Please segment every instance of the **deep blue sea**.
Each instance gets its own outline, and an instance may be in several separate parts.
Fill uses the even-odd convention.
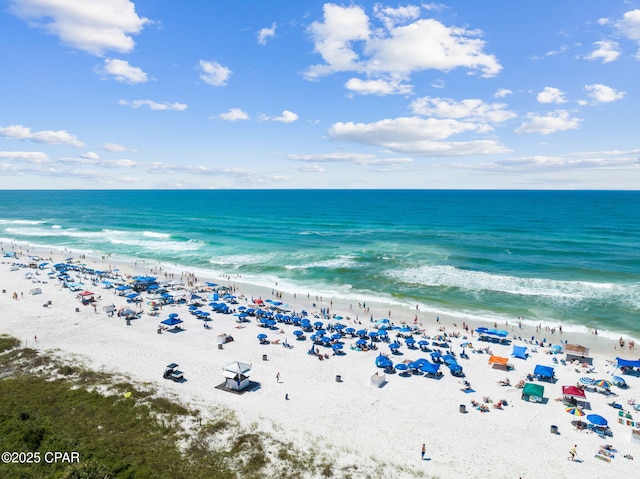
[[[422,311],[494,320],[514,320],[518,317],[581,331],[591,327],[640,338],[640,192],[596,191],[462,191],[398,190],[180,190],[176,191],[0,191],[0,239],[7,250],[13,241],[128,259],[143,258],[217,277],[240,274],[245,282],[271,288],[277,280],[279,290],[323,295],[352,302],[371,301],[414,310],[417,303]]]

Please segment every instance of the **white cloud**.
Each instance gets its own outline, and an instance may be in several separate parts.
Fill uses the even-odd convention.
[[[623,16],[622,19],[618,20],[615,24],[618,31],[627,38],[636,41],[640,41],[640,9],[637,9],[626,12]]]
[[[133,151],[135,150],[131,150],[125,146],[120,144],[110,142],[102,144],[102,147],[104,150],[112,152],[120,152]]]
[[[227,112],[219,115],[219,117],[225,120],[230,121],[246,120],[249,119],[249,115],[239,108],[230,108]]]
[[[347,7],[324,4],[324,20],[313,22],[308,30],[315,46],[315,51],[322,56],[324,63],[311,66],[305,73],[306,78],[312,80],[337,72],[353,71],[366,74],[369,81],[389,77],[398,81],[407,79],[413,72],[431,69],[447,71],[457,68],[465,68],[472,72],[478,71],[485,77],[495,76],[502,69],[495,56],[484,53],[485,42],[479,39],[481,32],[458,27],[448,27],[434,19],[416,19],[418,11],[415,7],[385,8],[379,6],[375,7],[374,15],[382,20],[383,27],[371,30],[370,19],[361,7],[352,5]],[[361,89],[367,94],[369,89]]]
[[[600,41],[593,43],[597,48],[592,52],[584,58],[591,60],[599,60],[603,63],[608,63],[614,61],[619,58],[621,53],[619,49],[619,44],[614,41],[605,40],[607,41]]]
[[[200,79],[206,83],[213,86],[225,86],[227,83],[232,72],[230,69],[216,62],[210,61],[200,60],[199,65],[201,70]]]
[[[134,3],[128,0],[84,0],[80,1],[64,0],[11,0],[11,12],[20,18],[28,22],[30,26],[41,28],[47,33],[59,37],[62,42],[72,47],[101,57],[106,51],[129,52],[134,48],[134,42],[131,35],[138,34],[149,20],[136,14]]]
[[[187,109],[189,107],[185,104],[179,103],[172,103],[166,102],[160,103],[150,100],[135,100],[131,101],[125,100],[120,100],[118,104],[125,106],[129,106],[136,109],[145,106],[149,107],[152,110],[165,110],[182,111]]]
[[[307,73],[307,78],[313,79],[339,71],[359,71],[363,68],[357,65],[358,55],[351,48],[352,42],[368,40],[370,34],[367,15],[361,7],[354,5],[347,7],[343,7],[328,3],[323,6],[324,16],[324,22],[313,22],[309,28],[310,33],[315,45],[315,51],[323,57],[325,64],[312,66]]]
[[[14,125],[7,127],[0,127],[0,136],[18,140],[27,140],[39,143],[54,144],[65,144],[78,147],[85,146],[75,136],[70,134],[64,130],[52,131],[54,130],[44,130],[36,132],[32,132],[31,129],[22,125]]]
[[[495,172],[510,173],[544,173],[567,170],[575,171],[580,169],[585,170],[610,170],[629,169],[638,170],[640,166],[637,157],[638,151],[634,152],[579,152],[561,156],[549,156],[537,155],[506,159],[490,163],[467,165],[466,168]]]
[[[148,82],[147,74],[142,69],[130,65],[128,61],[116,59],[105,59],[103,68],[99,69],[99,73],[111,75],[118,81],[132,84]]]
[[[290,123],[294,122],[298,120],[298,115],[288,110],[284,110],[280,116],[272,117],[268,115],[260,115],[260,121],[275,121],[285,123]]]
[[[374,15],[381,20],[387,29],[388,30],[392,29],[397,23],[404,23],[409,20],[413,20],[419,17],[420,13],[420,6],[407,6],[395,8],[389,7],[385,7],[380,4],[376,4],[374,7]]]
[[[500,88],[502,89],[498,89],[494,95],[495,98],[504,98],[508,96],[513,94],[514,93],[510,90],[505,88]]]
[[[398,80],[386,80],[382,79],[374,80],[363,80],[356,78],[352,78],[347,81],[345,85],[347,89],[364,95],[371,94],[378,95],[401,94],[407,95],[412,93],[412,85],[403,84]]]
[[[528,120],[514,131],[519,134],[524,133],[537,133],[545,135],[559,131],[569,130],[578,128],[581,121],[580,119],[571,117],[569,112],[565,110],[556,110],[556,111],[540,116],[533,114],[528,114]]]
[[[100,159],[100,156],[96,153],[92,151],[85,153],[80,155],[81,158],[85,158],[94,161],[96,161]]]
[[[410,106],[414,113],[424,116],[432,116],[440,118],[460,119],[464,119],[488,123],[500,123],[516,117],[516,113],[506,110],[506,104],[498,103],[489,104],[479,99],[465,99],[459,102],[448,98],[441,98],[423,97],[413,101]]]
[[[319,165],[315,164],[306,164],[302,165],[293,165],[292,168],[300,172],[307,173],[321,173],[325,171],[325,169]]]
[[[393,118],[367,124],[363,123],[343,122],[336,123],[329,128],[328,135],[337,140],[348,141],[368,145],[385,147],[390,150],[403,153],[430,156],[449,156],[476,155],[494,153],[503,153],[509,150],[494,140],[480,140],[460,142],[442,142],[453,135],[471,131],[482,131],[483,127],[474,123],[448,119],[409,117]]]
[[[276,23],[272,23],[271,27],[269,28],[264,28],[260,29],[257,36],[258,38],[258,43],[261,45],[266,45],[267,41],[267,39],[271,38],[275,36],[276,28]]]
[[[593,84],[589,85],[585,85],[584,89],[587,93],[592,99],[594,101],[598,103],[607,103],[622,99],[625,95],[625,92],[618,91],[608,86],[601,84]]]
[[[40,164],[50,163],[51,161],[45,153],[39,152],[10,151],[0,151],[0,160],[8,159],[9,160],[15,160],[27,162],[29,163]]]
[[[337,153],[301,155],[291,154],[286,156],[291,160],[301,162],[328,163],[353,163],[363,165],[393,165],[410,163],[414,160],[410,158],[380,158],[370,154],[348,153]]]
[[[567,101],[564,97],[564,93],[560,89],[552,87],[545,87],[544,90],[537,95],[537,101],[544,104],[553,103],[559,104],[562,103],[566,103]]]

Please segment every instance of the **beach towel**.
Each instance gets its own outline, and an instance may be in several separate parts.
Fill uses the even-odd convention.
[[[596,454],[595,457],[599,459],[609,463],[611,462],[611,458],[598,454]]]

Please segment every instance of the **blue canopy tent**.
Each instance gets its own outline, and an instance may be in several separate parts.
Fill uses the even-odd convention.
[[[553,381],[554,377],[555,377],[554,368],[552,367],[540,365],[536,365],[533,373],[538,379],[548,381]]]
[[[420,370],[424,372],[427,375],[434,376],[432,377],[437,377],[439,373],[439,371],[440,365],[431,363],[425,360],[421,362]]]
[[[523,346],[513,346],[513,350],[511,354],[512,357],[520,358],[526,360],[528,356],[527,352],[527,347]]]
[[[160,322],[168,326],[177,326],[177,325],[182,323],[183,321],[177,317],[170,317]]]
[[[616,363],[616,368],[640,368],[640,359],[636,360],[627,360],[617,357],[616,356],[617,365]]]

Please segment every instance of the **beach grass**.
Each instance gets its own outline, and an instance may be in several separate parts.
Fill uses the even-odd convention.
[[[0,385],[0,451],[40,452],[41,459],[49,451],[78,452],[79,462],[38,463],[26,464],[11,463],[2,465],[2,477],[7,479],[28,477],[104,479],[117,478],[201,478],[218,479],[278,477],[289,479],[313,477],[376,477],[369,474],[361,476],[353,466],[336,467],[334,459],[329,454],[303,450],[264,431],[256,424],[241,426],[234,413],[222,408],[215,410],[210,419],[204,419],[201,413],[159,394],[148,385],[138,385],[128,380],[88,369],[75,360],[72,364],[29,348],[20,348],[20,341],[3,335],[0,339],[0,369],[3,373]]]

